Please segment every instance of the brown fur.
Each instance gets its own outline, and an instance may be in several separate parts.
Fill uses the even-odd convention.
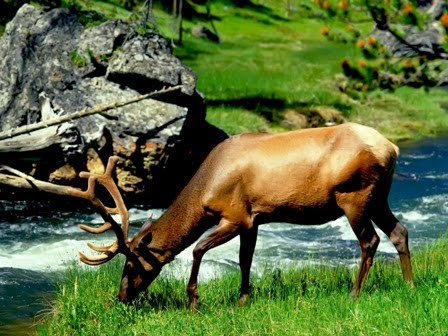
[[[120,294],[120,300],[129,301],[140,291],[144,290],[159,272],[161,267],[194,242],[210,227],[215,227],[208,236],[200,240],[194,250],[192,271],[188,287],[191,308],[196,309],[198,300],[197,287],[197,277],[202,257],[208,250],[222,244],[239,235],[241,240],[240,263],[242,278],[240,303],[245,303],[249,293],[249,272],[256,241],[258,225],[274,221],[305,224],[322,224],[335,219],[345,214],[359,240],[362,258],[359,272],[353,287],[352,296],[358,296],[367,275],[380,239],[374,230],[371,219],[392,239],[401,257],[404,278],[412,282],[412,272],[406,230],[391,213],[387,201],[398,151],[397,147],[372,128],[350,123],[333,127],[302,130],[279,134],[244,134],[235,136],[218,145],[209,155],[190,182],[159,220],[143,228],[132,240],[129,247],[133,257],[127,259]],[[128,273],[127,268],[133,269],[135,273],[135,267],[143,267],[141,272],[136,273],[146,279],[137,284]]]

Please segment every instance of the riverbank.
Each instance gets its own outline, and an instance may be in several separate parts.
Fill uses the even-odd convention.
[[[215,280],[200,284],[201,306],[199,314],[192,314],[186,308],[185,279],[179,279],[166,274],[151,285],[149,297],[136,305],[127,306],[116,301],[116,297],[122,266],[122,260],[116,260],[95,270],[75,268],[69,270],[65,281],[59,287],[51,311],[37,327],[38,335],[144,335],[148,334],[167,335],[239,335],[243,334],[296,335],[351,335],[356,334],[379,335],[446,335],[448,331],[448,277],[446,271],[448,264],[448,239],[445,237],[413,254],[413,264],[415,275],[415,288],[411,289],[403,283],[399,263],[377,259],[368,278],[361,298],[352,302],[348,296],[357,268],[318,266],[299,268],[266,268],[260,277],[253,276],[253,293],[250,305],[243,307],[237,307],[239,275],[236,271],[221,275]]]
[[[347,57],[356,60],[362,58],[361,50],[355,46],[326,40],[320,32],[324,22],[317,18],[310,19],[298,4],[295,11],[285,14],[283,2],[264,0],[260,6],[238,7],[230,1],[212,1],[212,12],[216,17],[214,22],[221,39],[220,44],[192,36],[192,29],[199,25],[211,26],[208,22],[197,19],[184,21],[183,44],[175,47],[173,52],[198,75],[198,87],[205,95],[208,107],[207,120],[231,134],[264,131],[275,132],[304,127],[314,123],[332,122],[341,118],[372,126],[394,141],[414,140],[448,133],[448,97],[445,90],[437,89],[426,92],[422,89],[402,88],[394,92],[378,91],[367,94],[362,93],[355,99],[339,91],[337,75],[341,73],[341,61]],[[118,5],[118,0],[109,2],[77,0],[76,4],[81,8],[98,11],[109,18],[129,19],[132,14]],[[174,38],[171,16],[155,7],[154,14],[157,29],[168,39]],[[365,32],[371,31],[372,23],[362,23],[358,27]]]

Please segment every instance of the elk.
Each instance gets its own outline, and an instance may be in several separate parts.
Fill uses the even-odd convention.
[[[412,284],[412,273],[407,230],[392,213],[387,200],[399,151],[397,147],[374,129],[354,123],[348,123],[337,126],[293,131],[279,134],[243,134],[234,136],[222,142],[213,149],[187,185],[159,219],[153,222],[148,220],[133,238],[128,240],[128,213],[111,175],[118,157],[110,157],[104,176],[82,172],[81,177],[89,178],[87,191],[71,190],[70,195],[90,200],[99,210],[105,222],[100,228],[80,226],[90,233],[100,233],[113,229],[118,239],[108,247],[89,245],[92,249],[103,253],[95,256],[80,255],[81,261],[89,265],[97,265],[107,262],[120,252],[126,256],[119,293],[119,301],[130,302],[146,289],[157,276],[163,266],[173,260],[176,255],[200,238],[203,233],[210,229],[210,233],[199,241],[194,249],[191,273],[187,288],[190,309],[196,310],[198,306],[197,278],[202,258],[207,251],[240,235],[239,263],[241,272],[240,304],[244,304],[249,298],[249,276],[259,225],[275,221],[311,225],[322,224],[345,215],[358,239],[361,251],[360,265],[350,296],[358,297],[370,269],[380,239],[374,228],[372,221],[386,234],[393,243],[399,255],[404,279]],[[105,207],[95,194],[96,180],[109,191],[118,207],[112,209]],[[122,227],[112,218],[111,213],[121,213]]]

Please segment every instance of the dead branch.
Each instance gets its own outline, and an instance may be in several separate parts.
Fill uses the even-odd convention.
[[[129,100],[122,102],[116,102],[109,104],[79,111],[66,115],[49,120],[47,120],[28,125],[21,126],[11,130],[0,132],[0,140],[14,137],[23,134],[46,128],[52,126],[57,125],[74,120],[91,115],[122,107],[146,99],[155,97],[170,92],[176,91],[182,88],[182,85],[178,85],[170,88],[164,89],[135,97]]]
[[[15,175],[13,175],[0,173],[0,185],[5,185],[21,189],[33,189],[38,191],[61,195],[68,196],[70,195],[70,192],[75,192],[80,190],[75,188],[64,186],[58,185],[36,179],[13,168],[6,166],[0,166],[0,170],[9,172]]]
[[[395,31],[391,27],[389,23],[386,11],[382,8],[371,4],[369,0],[365,2],[368,10],[372,18],[376,25],[379,30],[386,31],[392,35],[397,41],[409,48],[418,55],[426,58],[432,60],[439,59],[444,60],[448,59],[448,54],[444,52],[440,52],[434,51],[434,53],[430,53],[422,50],[408,41],[407,39],[401,36]]]

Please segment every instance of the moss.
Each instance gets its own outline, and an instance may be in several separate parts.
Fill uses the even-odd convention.
[[[70,52],[70,59],[72,64],[77,67],[82,68],[86,66],[87,64],[87,58],[77,52],[76,50],[72,50],[74,51]]]

